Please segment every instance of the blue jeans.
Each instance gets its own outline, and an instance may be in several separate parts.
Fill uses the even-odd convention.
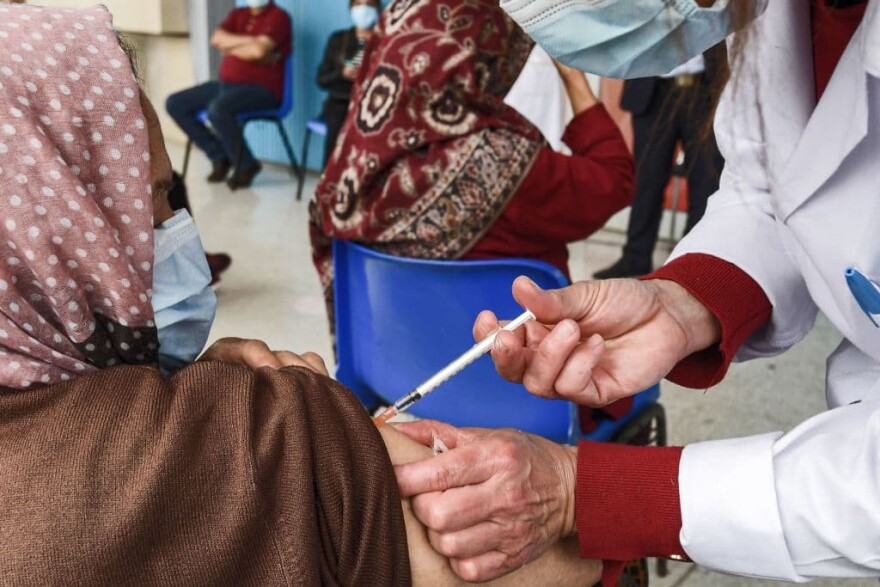
[[[270,109],[278,107],[278,100],[272,92],[263,86],[248,84],[229,84],[216,81],[211,81],[174,94],[167,99],[166,108],[169,114],[177,123],[184,132],[215,164],[225,161],[234,161],[237,153],[237,149],[241,148],[240,170],[244,171],[252,169],[257,163],[242,136],[241,128],[235,117],[239,113]],[[195,116],[202,110],[207,110],[211,129],[200,122]]]

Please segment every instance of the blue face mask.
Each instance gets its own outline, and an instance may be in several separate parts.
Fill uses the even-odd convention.
[[[260,9],[265,7],[270,4],[270,0],[246,0],[247,6],[253,9]]]
[[[216,312],[216,297],[210,287],[211,277],[202,245],[193,220],[185,210],[181,210],[155,230],[155,249],[152,302],[159,339],[159,366],[162,373],[166,375],[194,361],[205,345]]]
[[[733,32],[732,6],[740,0],[717,0],[712,7],[701,8],[692,0],[501,0],[501,7],[544,49],[557,60],[572,67],[607,77],[626,79],[662,75],[720,42]],[[753,4],[757,15],[765,9],[768,0],[741,0]]]
[[[351,7],[350,12],[352,21],[356,28],[363,30],[367,30],[373,28],[377,23],[379,16],[379,12],[375,7],[367,5],[358,5]]]

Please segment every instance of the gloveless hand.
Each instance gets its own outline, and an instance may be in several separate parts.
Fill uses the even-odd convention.
[[[579,282],[558,290],[542,290],[528,278],[520,277],[514,282],[513,293],[517,301],[535,314],[537,320],[528,323],[515,332],[502,331],[498,335],[491,353],[500,374],[509,381],[522,382],[528,391],[535,395],[548,398],[564,398],[583,405],[598,407],[634,394],[658,382],[681,360],[694,352],[708,347],[720,338],[720,326],[714,316],[682,287],[672,281],[623,279]],[[501,326],[492,312],[482,312],[474,325],[474,338],[481,339]]]
[[[265,367],[276,369],[293,366],[305,367],[319,374],[328,376],[328,371],[322,358],[317,353],[307,352],[300,355],[289,351],[272,351],[265,342],[259,340],[228,337],[217,340],[199,357],[198,361],[207,361],[214,360],[242,364],[254,369]]]
[[[512,430],[460,429],[442,423],[427,420],[395,426],[401,431],[420,444],[430,445],[435,434],[450,450],[430,459],[394,467],[403,497],[412,497],[412,507],[416,516],[428,529],[430,543],[437,552],[447,557],[454,572],[468,582],[488,581],[515,570],[537,558],[559,539],[574,533],[574,497],[576,470],[576,448],[558,445],[543,438]]]

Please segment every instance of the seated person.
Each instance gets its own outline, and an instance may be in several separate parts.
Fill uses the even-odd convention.
[[[329,39],[318,71],[317,84],[328,93],[320,116],[327,126],[323,164],[326,166],[335,145],[337,137],[348,112],[351,96],[352,86],[362,63],[367,42],[372,38],[381,7],[379,0],[350,0],[350,13],[354,27],[334,32]]]
[[[240,149],[240,162],[227,182],[230,189],[249,187],[262,168],[251,152],[242,134],[236,115],[243,112],[272,109],[280,105],[286,76],[285,61],[292,50],[291,20],[288,14],[271,0],[248,0],[248,7],[233,9],[212,36],[211,45],[223,54],[219,74],[220,81],[211,81],[171,95],[166,104],[167,111],[193,143],[207,155],[212,163],[212,171],[207,180],[215,184],[225,180]],[[197,119],[196,114],[206,109],[211,129]]]
[[[354,240],[390,254],[431,259],[474,259],[520,257],[544,260],[567,274],[567,243],[586,238],[629,203],[634,189],[634,163],[617,126],[594,96],[582,72],[559,66],[575,114],[563,138],[572,151],[571,157],[550,150],[536,127],[503,101],[534,45],[493,0],[447,2],[448,14],[432,3],[396,0],[385,11],[376,37],[368,48],[363,72],[353,93],[352,108],[316,192],[310,223],[313,258],[328,300],[332,294],[332,239]]]
[[[0,575],[11,584],[190,585],[361,585],[458,584],[447,562],[432,551],[426,531],[401,504],[391,463],[422,458],[426,450],[386,427],[380,434],[352,394],[328,378],[322,361],[316,355],[273,351],[260,342],[225,338],[210,348],[199,363],[186,365],[203,347],[216,303],[198,235],[186,210],[172,212],[167,199],[173,175],[156,114],[137,85],[125,51],[108,31],[110,16],[103,8],[61,11],[26,6],[0,8],[20,26],[9,30],[9,45],[33,44],[18,60],[0,58],[7,73],[0,88],[0,110],[9,113],[0,129],[0,204],[3,262],[0,266],[0,497],[0,526],[4,535]],[[575,544],[569,542],[505,580],[509,584],[590,584],[598,577],[599,563],[578,559]],[[55,64],[40,78],[47,54]],[[155,366],[176,373],[166,380]],[[63,34],[79,28],[73,40]]]

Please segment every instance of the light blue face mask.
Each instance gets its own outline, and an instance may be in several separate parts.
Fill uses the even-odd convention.
[[[195,224],[186,210],[179,210],[174,216],[155,229],[155,249],[152,304],[158,333],[159,347],[159,366],[162,373],[166,375],[194,361],[204,347],[216,313],[216,298],[210,286],[211,277],[202,245]]]
[[[363,30],[367,30],[373,28],[377,23],[379,16],[379,12],[375,7],[367,5],[358,5],[351,7],[350,12],[352,21],[356,28]]]
[[[246,0],[247,6],[253,9],[260,9],[265,7],[269,5],[270,0]]]
[[[751,3],[757,15],[763,12],[768,0],[716,0],[712,7],[700,8],[694,0],[501,0],[501,7],[544,49],[558,61],[575,68],[607,77],[627,79],[662,75],[720,42],[734,31],[733,4]]]

